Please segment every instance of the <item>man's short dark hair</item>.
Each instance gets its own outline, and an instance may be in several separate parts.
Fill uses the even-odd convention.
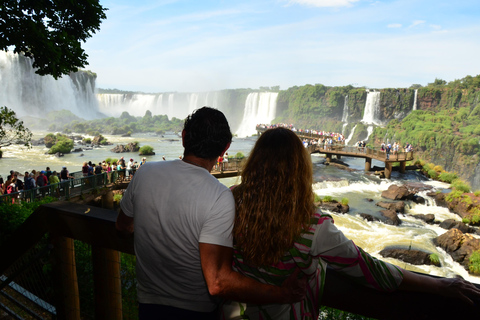
[[[203,107],[196,110],[185,119],[184,128],[185,133],[184,142],[185,149],[184,156],[192,154],[198,157],[206,159],[214,159],[220,156],[232,139],[232,134],[227,119],[221,111],[208,107]]]

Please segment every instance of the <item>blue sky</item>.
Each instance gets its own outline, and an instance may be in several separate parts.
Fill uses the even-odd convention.
[[[366,0],[271,0],[215,1],[193,0],[101,0],[101,4],[109,9],[100,30],[84,44],[89,63],[85,68],[97,72],[97,87],[147,92],[191,92],[279,85],[281,89],[319,83],[329,86],[353,85],[374,88],[408,87],[413,84],[425,85],[437,78],[449,81],[480,73],[480,0],[437,1],[429,0],[374,1]]]

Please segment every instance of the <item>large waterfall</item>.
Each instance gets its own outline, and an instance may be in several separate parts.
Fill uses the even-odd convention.
[[[205,92],[203,93],[173,93],[151,94],[98,94],[99,108],[101,112],[109,116],[119,117],[123,111],[127,111],[130,115],[137,116],[144,116],[147,110],[151,111],[155,115],[166,115],[170,118],[175,117],[179,119],[183,119],[194,110],[204,106],[209,106],[224,111],[217,105],[219,92]]]
[[[256,133],[255,128],[257,124],[269,124],[276,117],[276,102],[278,93],[274,92],[263,92],[259,93],[255,92],[248,95],[245,104],[244,113],[242,121],[239,128],[236,132],[237,136],[243,137],[252,135]]]
[[[0,51],[0,105],[5,106],[15,111],[20,118],[27,115],[44,117],[50,111],[66,109],[71,111],[78,116],[86,119],[90,119],[98,117],[98,103],[94,93],[95,89],[95,76],[86,72],[77,72],[63,77],[56,80],[51,76],[40,76],[35,73],[33,68],[31,59],[9,52]]]
[[[382,123],[379,119],[380,111],[380,92],[373,91],[369,91],[367,94],[366,104],[365,105],[364,116],[362,120],[363,123],[371,125],[379,125]]]

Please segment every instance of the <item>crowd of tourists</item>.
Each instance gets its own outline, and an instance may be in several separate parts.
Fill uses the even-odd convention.
[[[279,123],[277,124],[271,124],[273,125],[265,124],[259,124],[258,123],[257,128],[266,129],[282,127],[283,128],[287,128],[295,132],[315,135],[324,136],[324,140],[328,141],[332,141],[343,142],[344,144],[345,139],[344,135],[340,133],[337,133],[328,131],[324,131],[312,129],[302,129],[296,128],[293,124]],[[318,143],[318,138],[317,141]]]
[[[26,191],[38,188],[38,192],[44,196],[49,190],[52,194],[58,191],[59,183],[67,182],[75,178],[69,171],[65,165],[60,171],[52,170],[49,166],[44,170],[38,170],[25,171],[23,174],[12,169],[6,179],[0,176],[0,195],[8,194],[23,193]],[[84,162],[81,170],[83,177],[88,177],[98,175],[104,173],[110,173],[114,171],[118,172],[118,176],[120,180],[130,180],[136,170],[146,163],[146,159],[144,156],[140,164],[132,158],[127,162],[122,156],[118,161],[111,162],[105,160],[96,164],[92,161]],[[162,160],[166,160],[164,156]],[[111,179],[111,175],[107,176]],[[16,198],[22,198],[20,196]]]

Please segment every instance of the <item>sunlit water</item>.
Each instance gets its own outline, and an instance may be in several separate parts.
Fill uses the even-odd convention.
[[[403,223],[399,226],[392,226],[379,222],[367,222],[360,217],[359,213],[368,213],[380,219],[382,209],[374,204],[380,201],[390,201],[380,197],[382,192],[392,184],[402,184],[406,182],[421,182],[431,185],[436,191],[448,188],[446,184],[429,180],[414,172],[403,174],[393,171],[391,179],[380,179],[373,175],[367,175],[363,172],[365,160],[345,157],[341,159],[354,171],[347,171],[323,164],[324,158],[318,155],[311,155],[314,166],[314,192],[322,197],[330,196],[338,200],[345,198],[349,199],[350,212],[344,215],[331,213],[335,220],[335,224],[351,239],[358,245],[374,256],[407,269],[447,277],[458,274],[474,283],[480,283],[480,277],[470,276],[467,271],[442,250],[433,244],[432,239],[448,231],[434,225],[429,225],[408,215],[409,214],[434,214],[438,222],[447,219],[461,220],[458,215],[451,213],[448,209],[436,206],[433,199],[426,196],[426,191],[421,194],[427,201],[425,205],[406,202],[406,215],[399,216]],[[138,141],[141,145],[151,145],[157,155],[146,157],[148,161],[161,161],[163,155],[168,160],[177,159],[183,152],[181,137],[175,134],[164,135],[163,137],[152,134],[137,134],[131,137],[105,136],[113,145],[96,148],[78,153],[69,154],[59,158],[46,154],[48,148],[36,146],[28,150],[15,145],[2,149],[5,153],[0,161],[0,174],[5,178],[12,169],[21,172],[35,170],[44,170],[47,166],[58,171],[65,165],[71,172],[80,171],[84,161],[98,162],[108,158],[118,158],[123,156],[127,159],[131,158],[140,162],[142,157],[135,153],[127,153],[117,154],[110,151],[116,144],[125,144],[129,142]],[[435,253],[439,256],[442,267],[428,266],[414,266],[395,259],[384,259],[378,253],[387,246],[403,246]],[[233,156],[238,152],[248,155],[257,138],[234,138],[228,153]],[[239,178],[230,178],[220,180],[228,186],[238,183]],[[43,137],[46,133],[37,132],[34,138]],[[373,165],[382,166],[383,163],[374,161]]]

